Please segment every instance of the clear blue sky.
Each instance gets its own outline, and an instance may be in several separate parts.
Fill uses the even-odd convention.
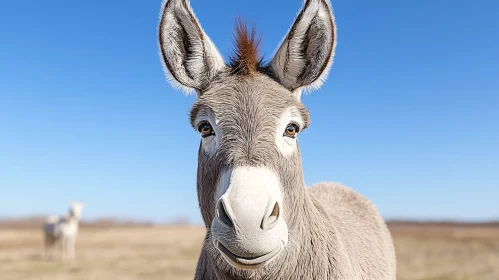
[[[86,200],[85,218],[111,216],[151,219],[161,222],[181,215],[200,223],[195,184],[199,135],[189,126],[187,114],[196,97],[175,92],[164,79],[158,53],[156,37],[161,0],[133,1],[101,0],[0,1],[0,216],[21,216],[42,213],[63,213],[70,200]],[[430,0],[416,1],[369,1],[333,0],[338,28],[338,43],[335,62],[328,80],[322,89],[302,98],[311,113],[312,125],[299,139],[307,185],[322,180],[340,181],[370,198],[386,218],[477,219],[499,218],[499,16],[499,2],[495,0],[469,1]],[[288,29],[302,4],[301,0],[272,1],[192,0],[192,5],[203,27],[226,58],[231,49],[232,24],[239,13],[250,22],[254,21],[263,36],[262,52],[269,58]]]

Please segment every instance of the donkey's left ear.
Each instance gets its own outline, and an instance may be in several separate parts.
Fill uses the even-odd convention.
[[[274,78],[289,90],[300,96],[302,89],[309,90],[318,89],[325,80],[332,64],[336,42],[336,29],[333,15],[329,0],[305,0],[304,6],[298,15],[291,29],[287,34],[269,65],[269,69]]]
[[[166,0],[161,15],[161,21],[159,27],[159,42],[163,61],[168,78],[174,87],[182,89],[187,93],[194,89],[199,93],[206,89],[215,76],[226,67],[224,60],[212,42],[201,28],[187,0]]]

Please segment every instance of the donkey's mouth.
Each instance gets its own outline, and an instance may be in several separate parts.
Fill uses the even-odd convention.
[[[220,251],[226,260],[228,260],[232,265],[242,269],[254,269],[259,267],[263,265],[279,254],[283,247],[281,243],[277,248],[272,251],[266,254],[256,257],[245,257],[239,256],[233,253],[219,241],[217,241],[217,246]]]

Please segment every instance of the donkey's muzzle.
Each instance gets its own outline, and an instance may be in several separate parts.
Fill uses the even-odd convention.
[[[284,219],[282,204],[282,194],[279,179],[272,171],[263,167],[239,167],[226,173],[222,176],[218,187],[220,195],[216,203],[215,212],[215,217],[212,222],[211,232],[213,244],[221,255],[232,265],[244,269],[254,269],[267,263],[277,256],[288,241],[288,232],[287,225]]]

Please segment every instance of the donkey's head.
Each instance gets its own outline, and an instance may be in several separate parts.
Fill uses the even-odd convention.
[[[80,219],[82,214],[83,209],[85,204],[82,202],[71,202],[70,205],[68,212],[69,212],[69,216],[73,218]]]
[[[191,111],[190,123],[201,135],[199,155],[197,187],[199,203],[206,226],[210,228],[214,257],[221,256],[233,266],[248,269],[260,267],[278,255],[288,243],[288,231],[296,222],[293,214],[300,209],[305,192],[304,181],[296,136],[309,125],[309,114],[300,100],[302,90],[319,88],[325,78],[332,62],[335,44],[335,27],[329,0],[307,0],[288,34],[283,41],[270,63],[264,65],[258,55],[258,39],[239,22],[236,27],[236,50],[229,64],[225,63],[222,57],[200,26],[189,5],[187,0],[170,0],[164,5],[159,30],[159,39],[162,57],[170,81],[177,87],[186,91],[195,90],[198,97]]]

